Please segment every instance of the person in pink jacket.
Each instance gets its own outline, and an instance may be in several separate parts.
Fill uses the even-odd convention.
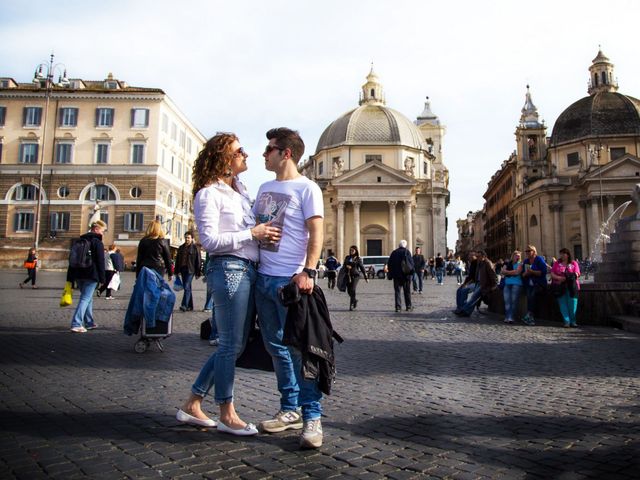
[[[563,247],[560,251],[560,259],[554,263],[551,271],[552,291],[557,292],[556,296],[563,319],[564,327],[577,327],[576,315],[578,300],[580,269],[578,263],[572,259],[570,251]]]

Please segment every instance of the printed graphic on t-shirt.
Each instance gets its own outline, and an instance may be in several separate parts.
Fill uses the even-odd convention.
[[[283,229],[285,221],[287,208],[291,199],[291,195],[274,192],[263,192],[260,197],[256,202],[256,219],[257,223],[265,223],[271,221],[271,225]],[[273,243],[261,241],[260,248],[274,252],[278,252],[280,244],[280,242]]]

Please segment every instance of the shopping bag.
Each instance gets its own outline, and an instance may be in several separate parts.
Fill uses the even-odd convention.
[[[63,307],[72,305],[72,286],[71,282],[66,282],[65,285],[60,301],[60,307]]]
[[[117,271],[112,277],[107,287],[108,288],[112,290],[118,290],[121,283],[121,279],[119,274]]]
[[[179,275],[174,276],[173,289],[175,291],[180,291],[184,289],[184,288],[183,284]]]

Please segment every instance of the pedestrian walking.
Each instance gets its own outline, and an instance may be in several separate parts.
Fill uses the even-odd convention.
[[[445,261],[440,252],[438,252],[434,262],[435,264],[435,268],[436,274],[437,284],[442,286],[444,281],[445,267]]]
[[[356,310],[358,301],[357,298],[357,288],[360,278],[361,273],[367,283],[370,281],[364,268],[363,262],[359,254],[357,246],[352,245],[349,250],[349,254],[345,257],[342,268],[346,268],[346,278],[347,292],[350,298],[350,304],[349,311]]]
[[[80,297],[71,322],[71,331],[75,333],[83,333],[98,327],[93,316],[93,297],[97,286],[105,284],[104,246],[102,242],[102,234],[107,225],[100,219],[91,224],[90,231],[79,238],[72,246],[69,267],[67,271],[67,282],[75,282],[80,292]]]
[[[334,289],[336,285],[337,269],[342,265],[338,261],[334,254],[333,250],[328,250],[328,256],[325,261],[325,265],[326,269],[325,274],[327,278],[328,286],[329,289]]]
[[[183,287],[183,295],[180,310],[184,312],[189,311],[193,311],[194,307],[193,302],[192,287],[192,283],[194,276],[197,280],[201,275],[201,257],[200,250],[194,241],[192,231],[187,231],[184,236],[185,241],[178,249],[175,266],[181,278]]]
[[[27,284],[31,281],[32,289],[37,289],[36,282],[36,274],[38,263],[37,250],[33,247],[29,249],[28,254],[26,259],[23,263],[23,265],[27,270],[27,278],[23,281],[18,284],[21,289]]]
[[[388,278],[393,281],[395,306],[395,311],[400,312],[402,307],[400,290],[404,293],[405,306],[407,312],[413,310],[411,295],[411,281],[414,271],[413,259],[408,249],[406,240],[401,240],[398,248],[391,253],[388,263]]]
[[[416,293],[422,294],[423,290],[423,282],[425,271],[426,261],[424,255],[422,255],[421,247],[416,247],[414,256],[413,254],[414,269],[415,271],[413,277],[413,292]]]
[[[276,179],[262,184],[253,207],[259,222],[270,222],[282,228],[282,236],[260,244],[260,260],[256,290],[256,299],[260,309],[259,322],[265,346],[272,358],[280,394],[280,409],[272,419],[261,422],[261,431],[272,433],[292,429],[302,429],[300,448],[319,448],[323,442],[321,393],[318,376],[310,378],[302,373],[302,353],[300,349],[284,345],[283,338],[288,309],[280,301],[279,290],[293,281],[302,294],[312,294],[317,273],[315,269],[322,249],[324,207],[322,193],[317,184],[299,173],[297,166],[304,152],[304,143],[297,132],[287,128],[276,128],[267,132],[268,144],[264,152],[265,168],[276,174]]]

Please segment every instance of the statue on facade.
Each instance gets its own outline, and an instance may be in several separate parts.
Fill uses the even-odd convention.
[[[334,177],[336,177],[342,174],[342,171],[344,166],[344,162],[341,157],[337,157],[336,159],[335,157],[333,161],[334,165],[333,171],[334,173]]]
[[[406,157],[405,161],[404,162],[405,173],[408,175],[413,176],[413,173],[415,165],[414,159],[411,157]]]

